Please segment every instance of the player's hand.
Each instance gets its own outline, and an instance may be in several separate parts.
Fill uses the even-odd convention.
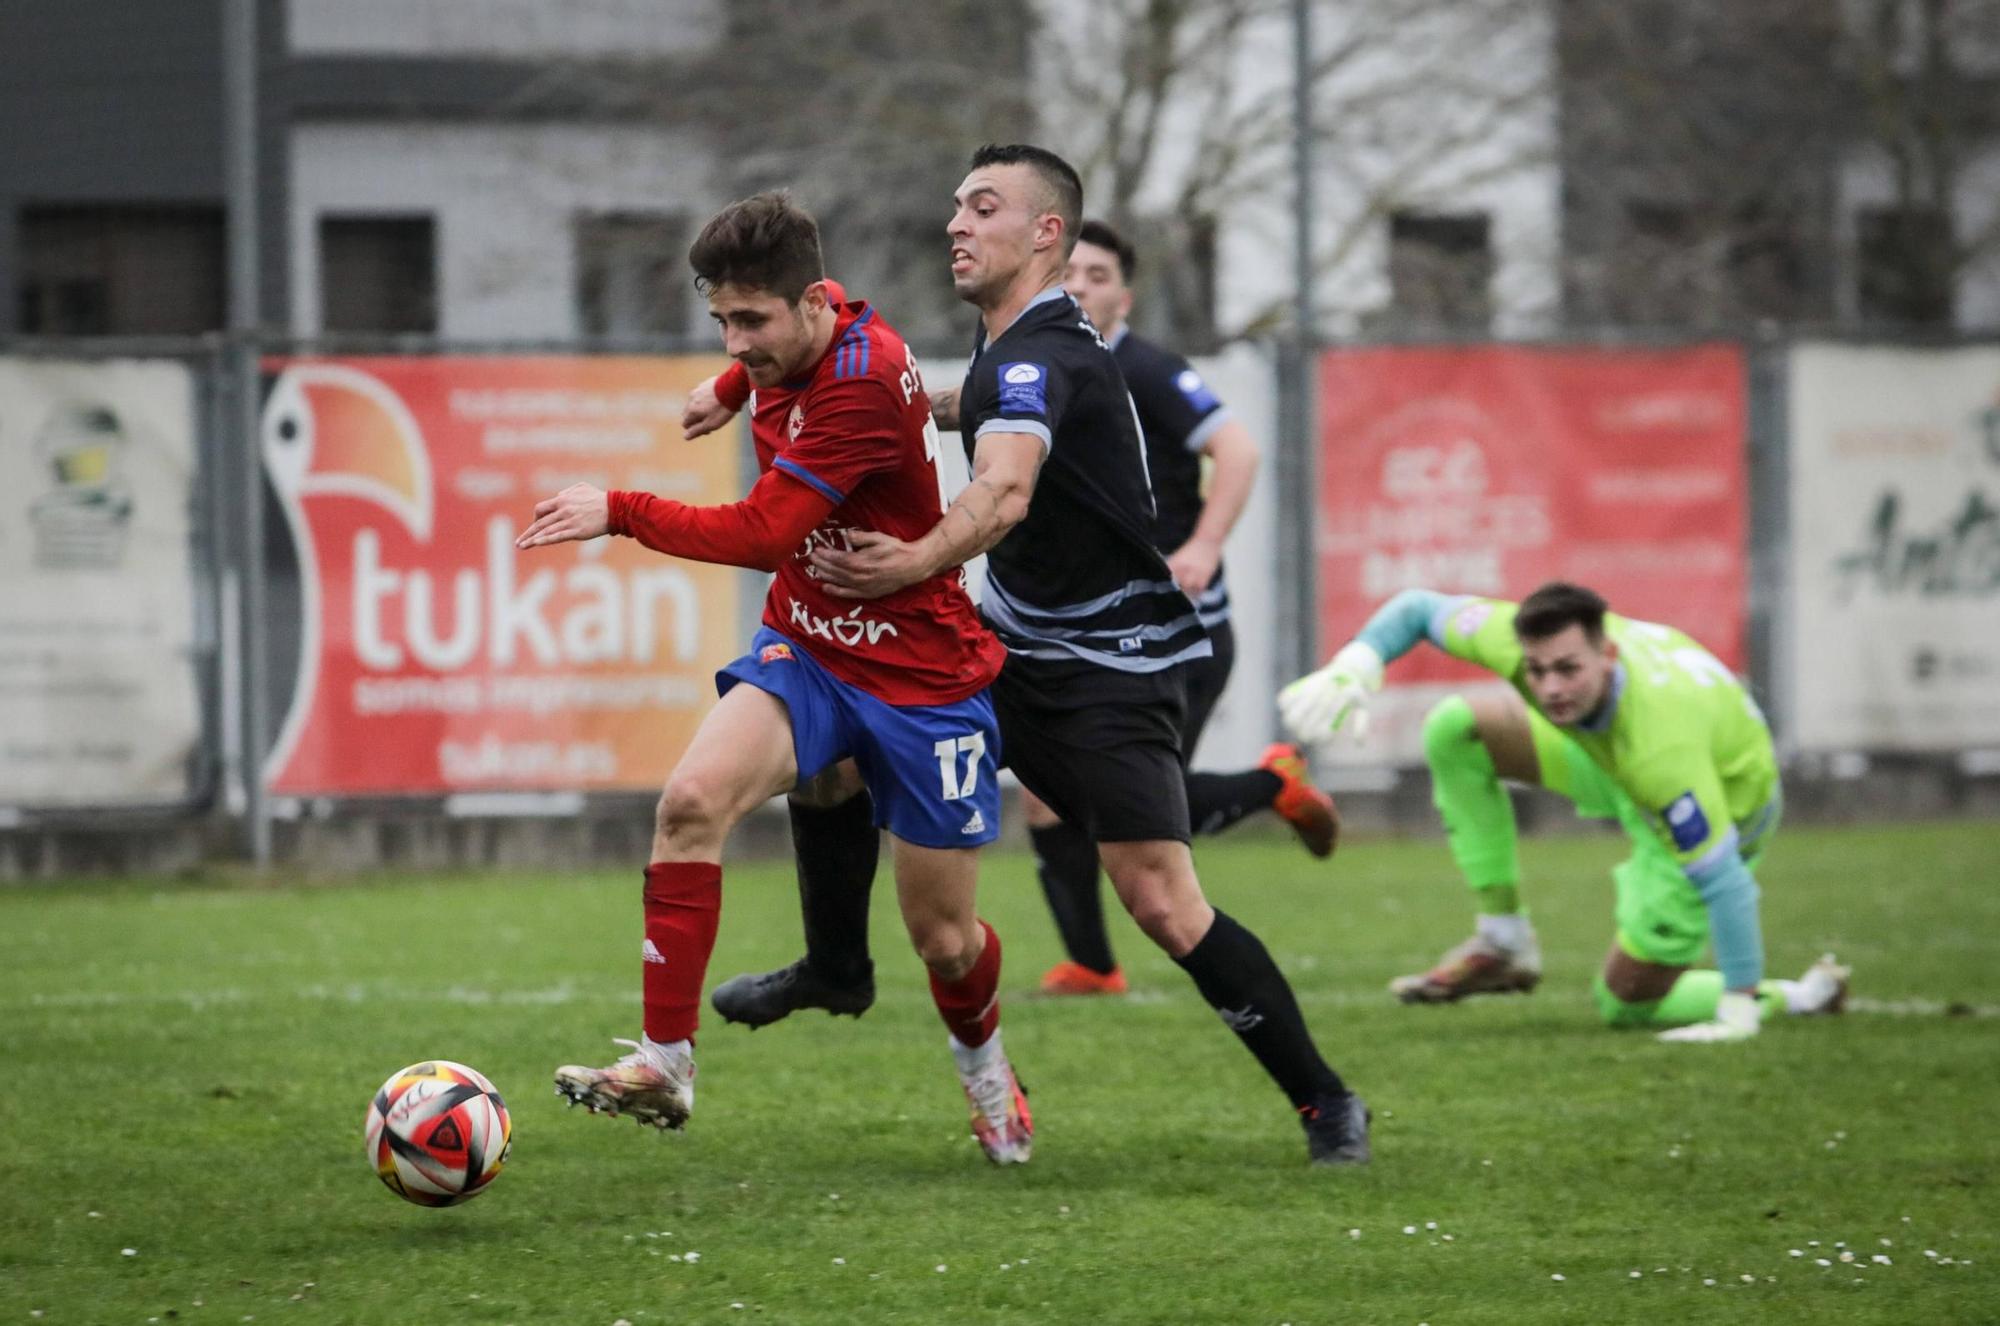
[[[1343,731],[1358,743],[1365,740],[1368,722],[1367,698],[1382,687],[1384,663],[1374,647],[1357,640],[1343,647],[1326,666],[1287,685],[1278,695],[1278,707],[1286,728],[1298,740],[1309,744],[1323,742]]]
[[[825,546],[816,547],[811,556],[811,566],[822,584],[832,596],[845,599],[878,599],[925,578],[930,572],[917,545],[880,532],[857,530],[848,533],[849,550],[842,551]]]
[[[579,483],[566,488],[555,496],[535,505],[533,522],[517,537],[515,546],[522,549],[567,541],[582,541],[606,535],[609,523],[608,496],[604,491],[588,484]]]
[[[720,403],[715,392],[716,376],[711,376],[692,389],[685,404],[681,422],[685,439],[691,440],[711,433],[726,425],[736,413]]]
[[[1214,579],[1220,564],[1221,547],[1205,541],[1191,539],[1167,557],[1167,564],[1176,584],[1193,599],[1205,592]]]
[[[1757,1035],[1760,1029],[1761,1015],[1755,995],[1739,991],[1725,991],[1720,998],[1714,1020],[1676,1028],[1659,1033],[1657,1039],[1669,1043],[1722,1043],[1746,1040]]]

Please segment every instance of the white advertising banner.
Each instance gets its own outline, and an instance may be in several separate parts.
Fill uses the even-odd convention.
[[[130,361],[87,362],[0,359],[0,663],[0,805],[28,808],[165,804],[189,799],[191,758],[199,740],[189,499],[195,472],[193,375],[180,364]]]
[[[1820,344],[1798,346],[1790,356],[1790,740],[1805,750],[1940,751],[2000,746],[2000,347],[1925,349]]]

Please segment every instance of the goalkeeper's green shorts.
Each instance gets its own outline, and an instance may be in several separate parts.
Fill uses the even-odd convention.
[[[1669,966],[1692,966],[1704,956],[1709,938],[1708,915],[1697,891],[1637,807],[1580,746],[1530,706],[1528,718],[1544,786],[1572,801],[1582,818],[1615,819],[1624,827],[1633,848],[1632,855],[1614,868],[1616,940],[1622,950],[1638,961]],[[1776,825],[1776,801],[1755,817],[1747,863],[1754,869]]]

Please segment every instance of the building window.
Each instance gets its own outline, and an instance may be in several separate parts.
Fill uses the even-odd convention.
[[[435,221],[431,216],[322,216],[318,225],[323,330],[333,333],[393,333],[434,334],[438,328]]]
[[[622,212],[578,217],[575,227],[577,323],[582,334],[601,336],[681,335],[688,332],[692,275],[686,260],[691,239],[686,218],[675,214]]]
[[[1867,322],[1941,326],[1953,323],[1953,237],[1949,219],[1937,210],[1922,208],[1863,209],[1857,217],[1858,301],[1860,317]]]
[[[1491,320],[1491,282],[1494,264],[1490,241],[1490,218],[1484,213],[1447,214],[1416,212],[1391,213],[1389,270],[1392,293],[1392,321],[1405,330],[1485,331]]]
[[[18,327],[32,335],[167,335],[214,331],[222,327],[225,313],[225,221],[220,208],[107,205],[79,206],[25,206],[19,214]]]

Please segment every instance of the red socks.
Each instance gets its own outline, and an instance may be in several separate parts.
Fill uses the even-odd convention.
[[[713,863],[652,863],[645,870],[644,903],[643,996],[645,1036],[662,1043],[691,1038],[697,1027],[701,990],[719,926],[721,865]]]
[[[954,983],[943,982],[934,972],[929,977],[934,1001],[945,1024],[961,1045],[972,1048],[985,1044],[993,1035],[999,1023],[998,985],[1001,959],[1001,944],[990,926],[981,919],[980,926],[986,940],[981,954],[965,977]]]

